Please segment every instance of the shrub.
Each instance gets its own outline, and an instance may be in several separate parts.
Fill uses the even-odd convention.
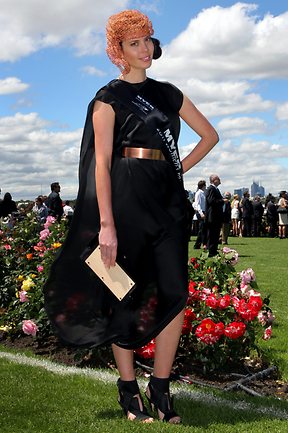
[[[224,247],[217,256],[210,259],[205,251],[200,258],[191,258],[189,264],[189,295],[186,307],[178,355],[198,363],[206,370],[212,370],[232,362],[239,362],[249,355],[255,350],[259,352],[258,344],[260,337],[267,341],[271,336],[274,317],[269,305],[269,297],[263,299],[259,291],[255,275],[252,268],[237,272],[234,266],[238,260],[238,253],[234,250]],[[44,227],[39,225],[37,218],[32,214],[28,214],[22,221],[18,221],[11,229],[7,227],[0,231],[1,272],[3,277],[0,284],[0,304],[2,315],[0,319],[0,327],[13,337],[25,334],[33,335],[40,339],[50,334],[51,330],[44,308],[43,285],[47,278],[51,264],[66,235],[66,221],[59,223],[49,216]],[[147,345],[135,351],[141,358],[153,358],[155,349],[155,339]]]
[[[52,217],[48,217],[44,226],[40,225],[36,216],[32,213],[28,213],[22,220],[16,222],[13,227],[4,227],[0,233],[1,265],[3,276],[0,286],[0,303],[2,314],[0,320],[1,329],[6,331],[11,336],[18,336],[24,333],[43,337],[51,333],[50,325],[44,309],[43,285],[47,278],[51,264],[66,235],[66,226],[65,221],[59,223]]]
[[[266,340],[271,337],[271,328],[274,317],[269,305],[269,297],[263,299],[258,289],[255,275],[252,269],[247,269],[237,273],[234,266],[238,260],[238,253],[234,250],[224,247],[217,256],[208,259],[208,253],[204,252],[200,258],[191,258],[189,264],[189,297],[187,303],[178,354],[188,358],[203,366],[203,370],[212,370],[231,363],[238,363],[248,356],[255,350],[259,353],[259,348],[257,343],[261,337]],[[153,341],[143,348],[136,350],[137,354],[145,358],[150,358],[154,356],[154,350],[155,342]]]

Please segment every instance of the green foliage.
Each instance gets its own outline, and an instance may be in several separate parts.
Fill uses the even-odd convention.
[[[259,342],[262,338],[269,339],[271,334],[271,327],[274,317],[269,306],[269,297],[263,298],[259,292],[254,272],[249,268],[241,272],[236,272],[235,265],[238,260],[238,254],[235,250],[224,247],[216,257],[210,259],[205,251],[200,257],[191,258],[189,265],[189,297],[185,313],[185,317],[179,349],[179,353],[203,366],[203,370],[211,370],[232,362],[239,362],[253,351],[259,351]],[[42,288],[47,278],[51,264],[66,235],[66,222],[59,223],[49,216],[44,227],[40,226],[36,217],[29,213],[23,220],[17,221],[13,228],[1,230],[0,244],[3,278],[0,288],[2,313],[0,325],[12,337],[18,336],[24,333],[33,335],[40,339],[52,332],[44,308]],[[148,358],[154,355],[155,340],[144,348],[137,350],[137,354]]]
[[[36,216],[32,213],[28,213],[25,217],[15,223],[13,227],[6,226],[2,227],[0,234],[1,268],[2,277],[0,285],[0,305],[2,314],[0,317],[0,325],[2,330],[6,330],[10,336],[22,335],[22,331],[23,321],[28,320],[35,324],[35,329],[39,330],[38,337],[43,337],[51,332],[50,326],[44,308],[44,302],[42,288],[47,278],[51,264],[66,235],[66,226],[65,221],[58,223],[53,217],[48,217],[45,226],[41,226]]]
[[[183,333],[180,344],[180,354],[189,351],[191,358],[202,365],[204,370],[213,370],[234,363],[238,363],[255,351],[260,355],[259,340],[264,339],[269,339],[271,335],[271,326],[274,319],[269,303],[269,297],[263,298],[259,291],[254,271],[250,268],[238,273],[234,266],[238,261],[238,254],[235,250],[224,247],[217,256],[210,259],[205,251],[200,257],[191,259],[189,266],[189,297],[185,315]]]

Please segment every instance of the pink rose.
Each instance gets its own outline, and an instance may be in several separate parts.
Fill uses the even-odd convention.
[[[22,330],[25,334],[35,336],[38,330],[38,328],[36,324],[31,320],[24,320],[22,324]]]
[[[23,303],[28,301],[27,292],[24,290],[23,290],[19,292],[19,296],[20,302],[22,302]]]
[[[232,299],[232,305],[236,308],[239,306],[240,300],[237,296],[233,296]]]
[[[226,255],[230,255],[230,261],[232,265],[235,265],[238,261],[239,255],[237,251],[233,249],[231,249],[227,247],[223,247],[223,253]]]
[[[250,286],[241,282],[240,287],[241,292],[242,294],[246,294],[250,289]]]
[[[48,228],[43,229],[45,230],[40,231],[40,237],[41,241],[45,240],[50,234],[50,232]]]
[[[240,274],[242,281],[243,284],[248,284],[252,281],[255,281],[256,279],[255,273],[254,273],[253,269],[249,268],[240,273]]]
[[[227,247],[223,247],[223,253],[226,254],[230,252],[231,251],[233,251],[231,249]]]
[[[272,324],[275,319],[275,317],[272,312],[268,311],[267,314],[267,324],[270,324],[268,325]]]
[[[261,294],[260,293],[255,291],[255,290],[252,289],[248,291],[248,293],[249,297],[253,297],[254,295],[254,297],[259,296],[260,298]]]
[[[38,265],[37,268],[38,272],[42,272],[44,269],[45,268],[41,265]]]
[[[45,223],[44,226],[45,229],[49,229],[47,228],[57,220],[52,216],[49,215],[47,218]]]
[[[208,288],[203,288],[202,293],[208,296],[212,293],[210,289]]]
[[[267,321],[266,316],[267,315],[263,313],[265,312],[260,311],[258,315],[258,319],[259,323],[263,326],[265,326]]]

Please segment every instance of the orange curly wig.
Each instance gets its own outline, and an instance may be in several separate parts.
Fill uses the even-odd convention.
[[[126,10],[111,16],[107,22],[106,31],[107,46],[106,49],[107,54],[110,59],[120,70],[122,74],[127,74],[130,70],[129,64],[124,60],[121,46],[121,42],[128,37],[128,38],[141,37],[148,35],[152,36],[154,32],[151,22],[147,16],[137,10]]]

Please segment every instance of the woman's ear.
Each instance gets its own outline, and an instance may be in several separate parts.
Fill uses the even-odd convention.
[[[159,40],[155,38],[151,38],[154,45],[154,48],[153,59],[159,59],[162,54],[162,50],[160,46],[160,42]]]

